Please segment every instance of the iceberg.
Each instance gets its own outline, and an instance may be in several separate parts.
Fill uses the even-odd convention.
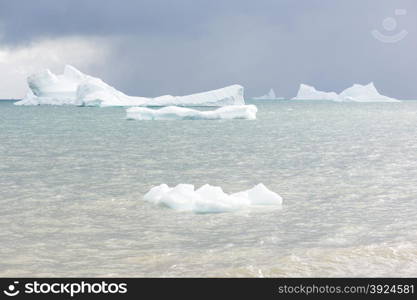
[[[253,97],[254,100],[282,100],[285,98],[279,97],[277,97],[274,90],[271,88],[269,92],[263,96]]]
[[[15,103],[15,105],[62,105],[95,106],[105,107],[112,106],[166,106],[170,105],[185,106],[213,106],[244,105],[245,103],[243,96],[244,92],[244,88],[239,85],[233,85],[215,90],[183,96],[176,96],[166,95],[154,98],[129,96],[109,85],[100,79],[84,74],[70,65],[66,65],[63,74],[57,75],[48,70],[43,71],[32,75],[27,78],[28,85],[30,89],[25,98]]]
[[[325,92],[316,90],[314,87],[303,84],[301,84],[298,92],[296,97],[293,98],[293,100],[326,100],[338,102],[402,102],[399,100],[382,95],[378,92],[373,82],[366,85],[355,84],[351,87],[344,90],[339,94],[332,92]]]
[[[15,103],[15,105],[67,105],[90,106],[99,106],[107,104],[122,104],[127,101],[130,97],[110,86],[100,79],[82,73],[70,65],[66,65],[63,74],[57,75],[53,73],[48,69],[31,75],[27,78],[27,82],[30,89],[25,98],[20,101]],[[133,105],[138,105],[146,101],[146,98],[135,97],[135,99],[130,99]]]
[[[310,86],[305,84],[301,84],[298,91],[297,96],[292,100],[324,100],[337,101],[335,100],[339,98],[338,97],[337,93],[333,92],[325,92],[316,90],[313,86]]]
[[[226,194],[221,187],[213,186],[206,184],[196,190],[192,184],[180,184],[172,188],[165,184],[153,187],[144,196],[145,201],[158,205],[164,206],[179,211],[186,211],[198,213],[213,213],[228,212],[260,206],[267,206],[280,208],[282,205],[282,197],[266,188],[261,182],[251,189],[232,194]]]
[[[396,99],[385,96],[380,94],[372,82],[367,85],[354,84],[352,87],[346,89],[339,94],[340,101],[366,102],[402,102]]]
[[[231,106],[226,106],[210,111],[201,111],[182,107],[170,106],[159,109],[152,109],[144,107],[133,107],[126,110],[126,118],[130,120],[207,120],[230,119],[245,119],[252,120],[256,119],[257,107],[254,105],[235,105]]]

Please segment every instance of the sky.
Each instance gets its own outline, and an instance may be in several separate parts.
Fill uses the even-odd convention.
[[[26,78],[29,74],[47,68],[57,73],[62,72],[65,64],[71,64],[83,72],[100,78],[129,95],[153,97],[165,94],[182,95],[218,88],[232,84],[244,85],[246,97],[263,95],[272,87],[278,96],[295,97],[300,83],[314,85],[318,90],[339,92],[355,83],[366,84],[373,81],[382,94],[400,99],[417,99],[417,1],[413,0],[270,0],[247,1],[243,0],[212,1],[208,0],[43,0],[34,1],[14,0],[0,0],[0,99],[21,98],[27,91]]]

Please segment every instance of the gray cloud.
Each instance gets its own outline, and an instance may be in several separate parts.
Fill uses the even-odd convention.
[[[167,93],[182,94],[215,88],[238,82],[245,86],[249,95],[263,94],[271,87],[275,88],[278,94],[288,97],[294,96],[300,82],[311,84],[322,90],[334,90],[338,92],[354,83],[367,83],[373,80],[380,91],[390,96],[406,99],[417,98],[417,62],[416,23],[417,3],[411,0],[395,1],[382,0],[346,1],[315,0],[293,1],[187,1],[40,1],[0,0],[0,22],[3,26],[3,45],[24,45],[36,39],[78,35],[101,37],[112,51],[106,62],[89,70],[129,94],[149,96],[154,96]],[[373,29],[378,29],[385,34],[393,34],[404,28],[410,33],[405,39],[395,44],[386,44],[375,40],[369,32]],[[381,23],[387,17],[396,17],[399,29],[391,33],[383,29]],[[394,16],[395,8],[407,9],[407,16]]]

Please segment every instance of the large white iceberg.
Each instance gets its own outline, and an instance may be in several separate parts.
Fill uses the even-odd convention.
[[[221,187],[211,186],[207,184],[196,190],[192,184],[180,184],[172,188],[163,183],[161,185],[151,188],[149,192],[144,195],[144,200],[155,204],[165,206],[180,211],[189,211],[199,213],[214,213],[235,211],[248,208],[254,206],[269,206],[281,208],[282,204],[282,197],[266,188],[263,184],[259,184],[248,190],[232,194],[228,194],[224,193]]]
[[[372,82],[366,85],[355,84],[351,87],[346,89],[339,94],[332,92],[325,92],[316,90],[314,87],[303,84],[301,84],[297,95],[293,100],[328,100],[338,102],[402,102],[399,100],[382,95],[378,92],[373,83]]]
[[[269,92],[263,96],[253,97],[253,99],[258,100],[280,100],[284,99],[281,97],[277,97],[275,91],[271,88]]]
[[[20,101],[15,103],[15,105],[63,105],[94,106],[115,103],[120,103],[127,100],[130,97],[108,85],[100,79],[84,74],[70,65],[66,65],[63,74],[57,75],[53,73],[48,69],[31,75],[27,78],[27,82],[30,89],[25,98]],[[135,99],[135,104],[139,104],[147,99],[142,97],[141,99]]]
[[[182,107],[170,106],[159,109],[152,109],[144,107],[133,107],[126,110],[126,118],[133,120],[207,120],[230,119],[247,119],[252,120],[256,119],[257,107],[254,105],[235,105],[231,106],[226,106],[210,111],[201,111]]]
[[[27,81],[30,89],[25,98],[14,104],[19,105],[67,105],[90,106],[99,106],[103,107],[112,106],[166,106],[170,105],[187,106],[215,106],[238,105],[246,104],[243,97],[244,89],[241,85],[233,85],[223,88],[206,92],[198,93],[185,96],[176,96],[166,95],[154,98],[129,96],[115,89],[100,79],[84,74],[72,66],[66,65],[63,74],[57,75],[47,70],[28,76]]]

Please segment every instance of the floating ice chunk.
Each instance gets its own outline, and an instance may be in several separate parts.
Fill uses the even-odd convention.
[[[249,199],[251,204],[254,205],[276,205],[278,201],[279,202],[282,203],[282,199],[280,196],[266,188],[262,183],[260,183],[249,190],[232,194],[236,197],[240,197]]]
[[[351,87],[346,89],[339,94],[332,92],[324,92],[316,90],[314,87],[303,84],[301,84],[297,95],[293,100],[328,100],[338,102],[402,102],[399,100],[382,95],[378,92],[373,83],[372,82],[366,85],[355,84]]]
[[[238,105],[246,104],[243,97],[244,89],[241,85],[233,85],[223,88],[206,92],[193,94],[186,96],[173,96],[169,95],[153,98],[139,97],[129,96],[117,90],[100,79],[84,74],[72,66],[66,65],[62,75],[55,75],[49,69],[32,75],[27,78],[28,85],[30,90],[24,99],[15,103],[17,105],[67,105],[90,106],[99,106],[103,107],[112,106],[165,106],[169,105],[190,106],[215,106]]]
[[[144,200],[157,205],[162,205],[180,211],[190,211],[198,213],[214,213],[235,211],[248,208],[254,206],[261,206],[282,207],[282,198],[277,194],[269,190],[261,183],[251,189],[233,194],[226,194],[220,187],[212,186],[207,184],[195,190],[193,185],[187,184],[180,184],[172,188],[164,184],[152,188],[149,192],[144,195]]]
[[[233,106],[226,106],[210,111],[201,111],[182,107],[170,106],[159,109],[153,109],[142,107],[133,107],[126,110],[127,114],[126,119],[143,120],[206,120],[229,119],[247,119],[252,120],[256,119],[257,107],[254,105],[235,105]]]
[[[277,97],[274,90],[271,88],[269,92],[263,96],[253,97],[253,99],[258,100],[280,100],[285,99],[281,97]]]

